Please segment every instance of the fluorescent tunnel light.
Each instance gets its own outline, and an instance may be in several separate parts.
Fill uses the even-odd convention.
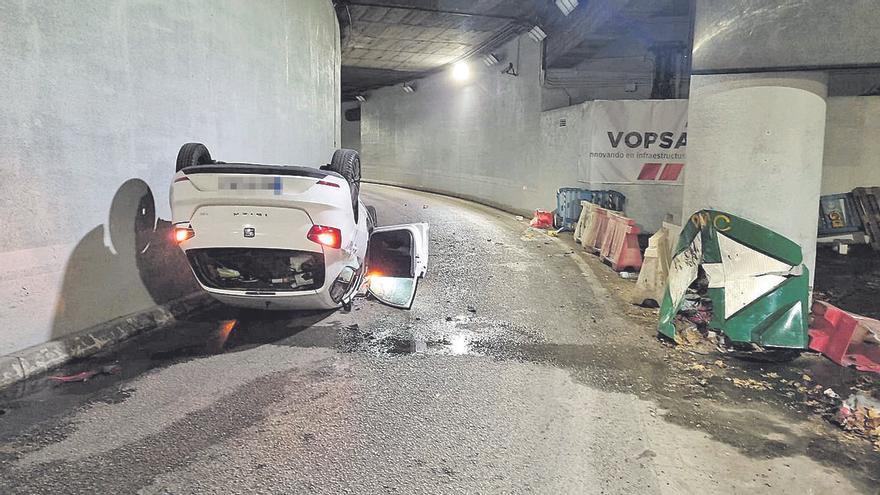
[[[565,16],[568,16],[579,4],[578,0],[556,0],[555,2],[556,6],[560,9]]]
[[[528,33],[529,37],[535,41],[535,42],[539,42],[545,39],[547,36],[543,29],[536,25]]]

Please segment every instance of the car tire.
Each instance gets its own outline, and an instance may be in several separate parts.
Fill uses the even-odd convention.
[[[176,172],[180,171],[184,168],[195,165],[214,164],[209,151],[205,145],[201,143],[185,143],[180,149],[177,157],[176,166]]]
[[[371,206],[366,206],[368,226],[368,230],[371,234],[378,223],[377,217],[377,213],[375,207]]]
[[[361,169],[359,155],[356,150],[346,149],[339,149],[334,152],[330,165],[326,168],[343,176],[348,182],[350,186],[355,223],[358,223],[358,207],[359,189],[361,178]]]

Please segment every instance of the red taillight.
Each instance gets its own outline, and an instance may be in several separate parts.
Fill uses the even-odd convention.
[[[339,184],[327,181],[321,180],[316,183],[318,185],[330,186],[331,187],[339,188],[340,186]]]
[[[181,243],[191,238],[195,235],[193,228],[177,227],[174,230],[174,239],[177,243]]]
[[[174,183],[185,181],[190,181],[190,180],[187,176],[183,176],[174,180]]]
[[[307,238],[312,241],[327,247],[338,249],[341,247],[341,231],[336,228],[317,225],[313,225],[308,233]]]

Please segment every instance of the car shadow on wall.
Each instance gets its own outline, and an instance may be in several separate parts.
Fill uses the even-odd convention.
[[[53,340],[116,318],[143,310],[201,290],[196,283],[185,257],[172,239],[172,225],[168,220],[156,219],[154,198],[149,186],[141,179],[130,179],[121,185],[114,196],[106,224],[95,227],[78,243],[67,262],[60,295],[56,305],[52,333]]]

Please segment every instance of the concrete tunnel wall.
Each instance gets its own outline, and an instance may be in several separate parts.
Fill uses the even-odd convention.
[[[555,209],[556,191],[561,187],[580,187],[596,189],[615,189],[627,195],[627,213],[649,231],[659,228],[667,213],[680,217],[682,187],[674,185],[602,184],[591,181],[589,176],[590,102],[542,112],[542,102],[540,45],[524,35],[519,41],[520,61],[518,78],[499,74],[508,61],[487,68],[477,60],[471,63],[472,77],[468,83],[454,82],[446,71],[415,82],[417,92],[408,94],[399,87],[388,87],[371,92],[363,104],[360,140],[364,179],[460,196],[528,215],[534,209]],[[497,52],[517,53],[516,39]],[[559,118],[567,119],[564,127],[559,125]]]
[[[340,140],[339,30],[334,11],[329,0],[192,0],[187,2],[98,0],[89,2],[0,0],[0,62],[5,74],[0,80],[0,195],[2,199],[4,236],[0,237],[0,356],[193,292],[197,287],[181,253],[170,244],[168,192],[179,145],[188,141],[204,142],[218,159],[318,166],[327,162]]]
[[[523,36],[521,43],[519,77],[499,74],[506,62],[488,68],[479,62],[470,64],[472,76],[466,83],[453,81],[447,71],[415,81],[416,93],[406,93],[398,86],[384,88],[371,92],[362,107],[361,136],[363,176],[367,179],[453,194],[514,210],[525,211],[535,208],[554,208],[555,191],[561,184],[577,184],[577,170],[566,163],[553,163],[542,158],[538,144],[541,134],[541,92],[539,78],[540,45]],[[516,53],[509,46],[498,51]]]
[[[857,187],[880,186],[880,109],[880,96],[828,98],[826,110],[826,127],[821,191],[822,195],[847,192]]]
[[[520,77],[500,76],[498,66],[505,66],[507,61],[489,68],[475,60],[471,65],[473,76],[468,84],[453,82],[446,71],[415,82],[418,91],[409,95],[396,86],[371,92],[362,107],[360,143],[365,179],[461,196],[525,214],[537,208],[554,209],[556,191],[560,186],[618,190],[627,196],[627,213],[648,232],[658,229],[668,214],[678,224],[682,218],[683,186],[670,184],[603,184],[590,180],[590,102],[541,112],[540,55],[538,45],[525,36],[520,41],[521,54]],[[880,97],[828,97],[822,188],[822,194],[851,191],[854,187],[880,185],[880,168],[876,161],[880,147],[875,136],[880,128]],[[498,52],[515,52],[514,41]],[[558,126],[563,117],[567,126]],[[689,169],[700,165],[692,162]]]

